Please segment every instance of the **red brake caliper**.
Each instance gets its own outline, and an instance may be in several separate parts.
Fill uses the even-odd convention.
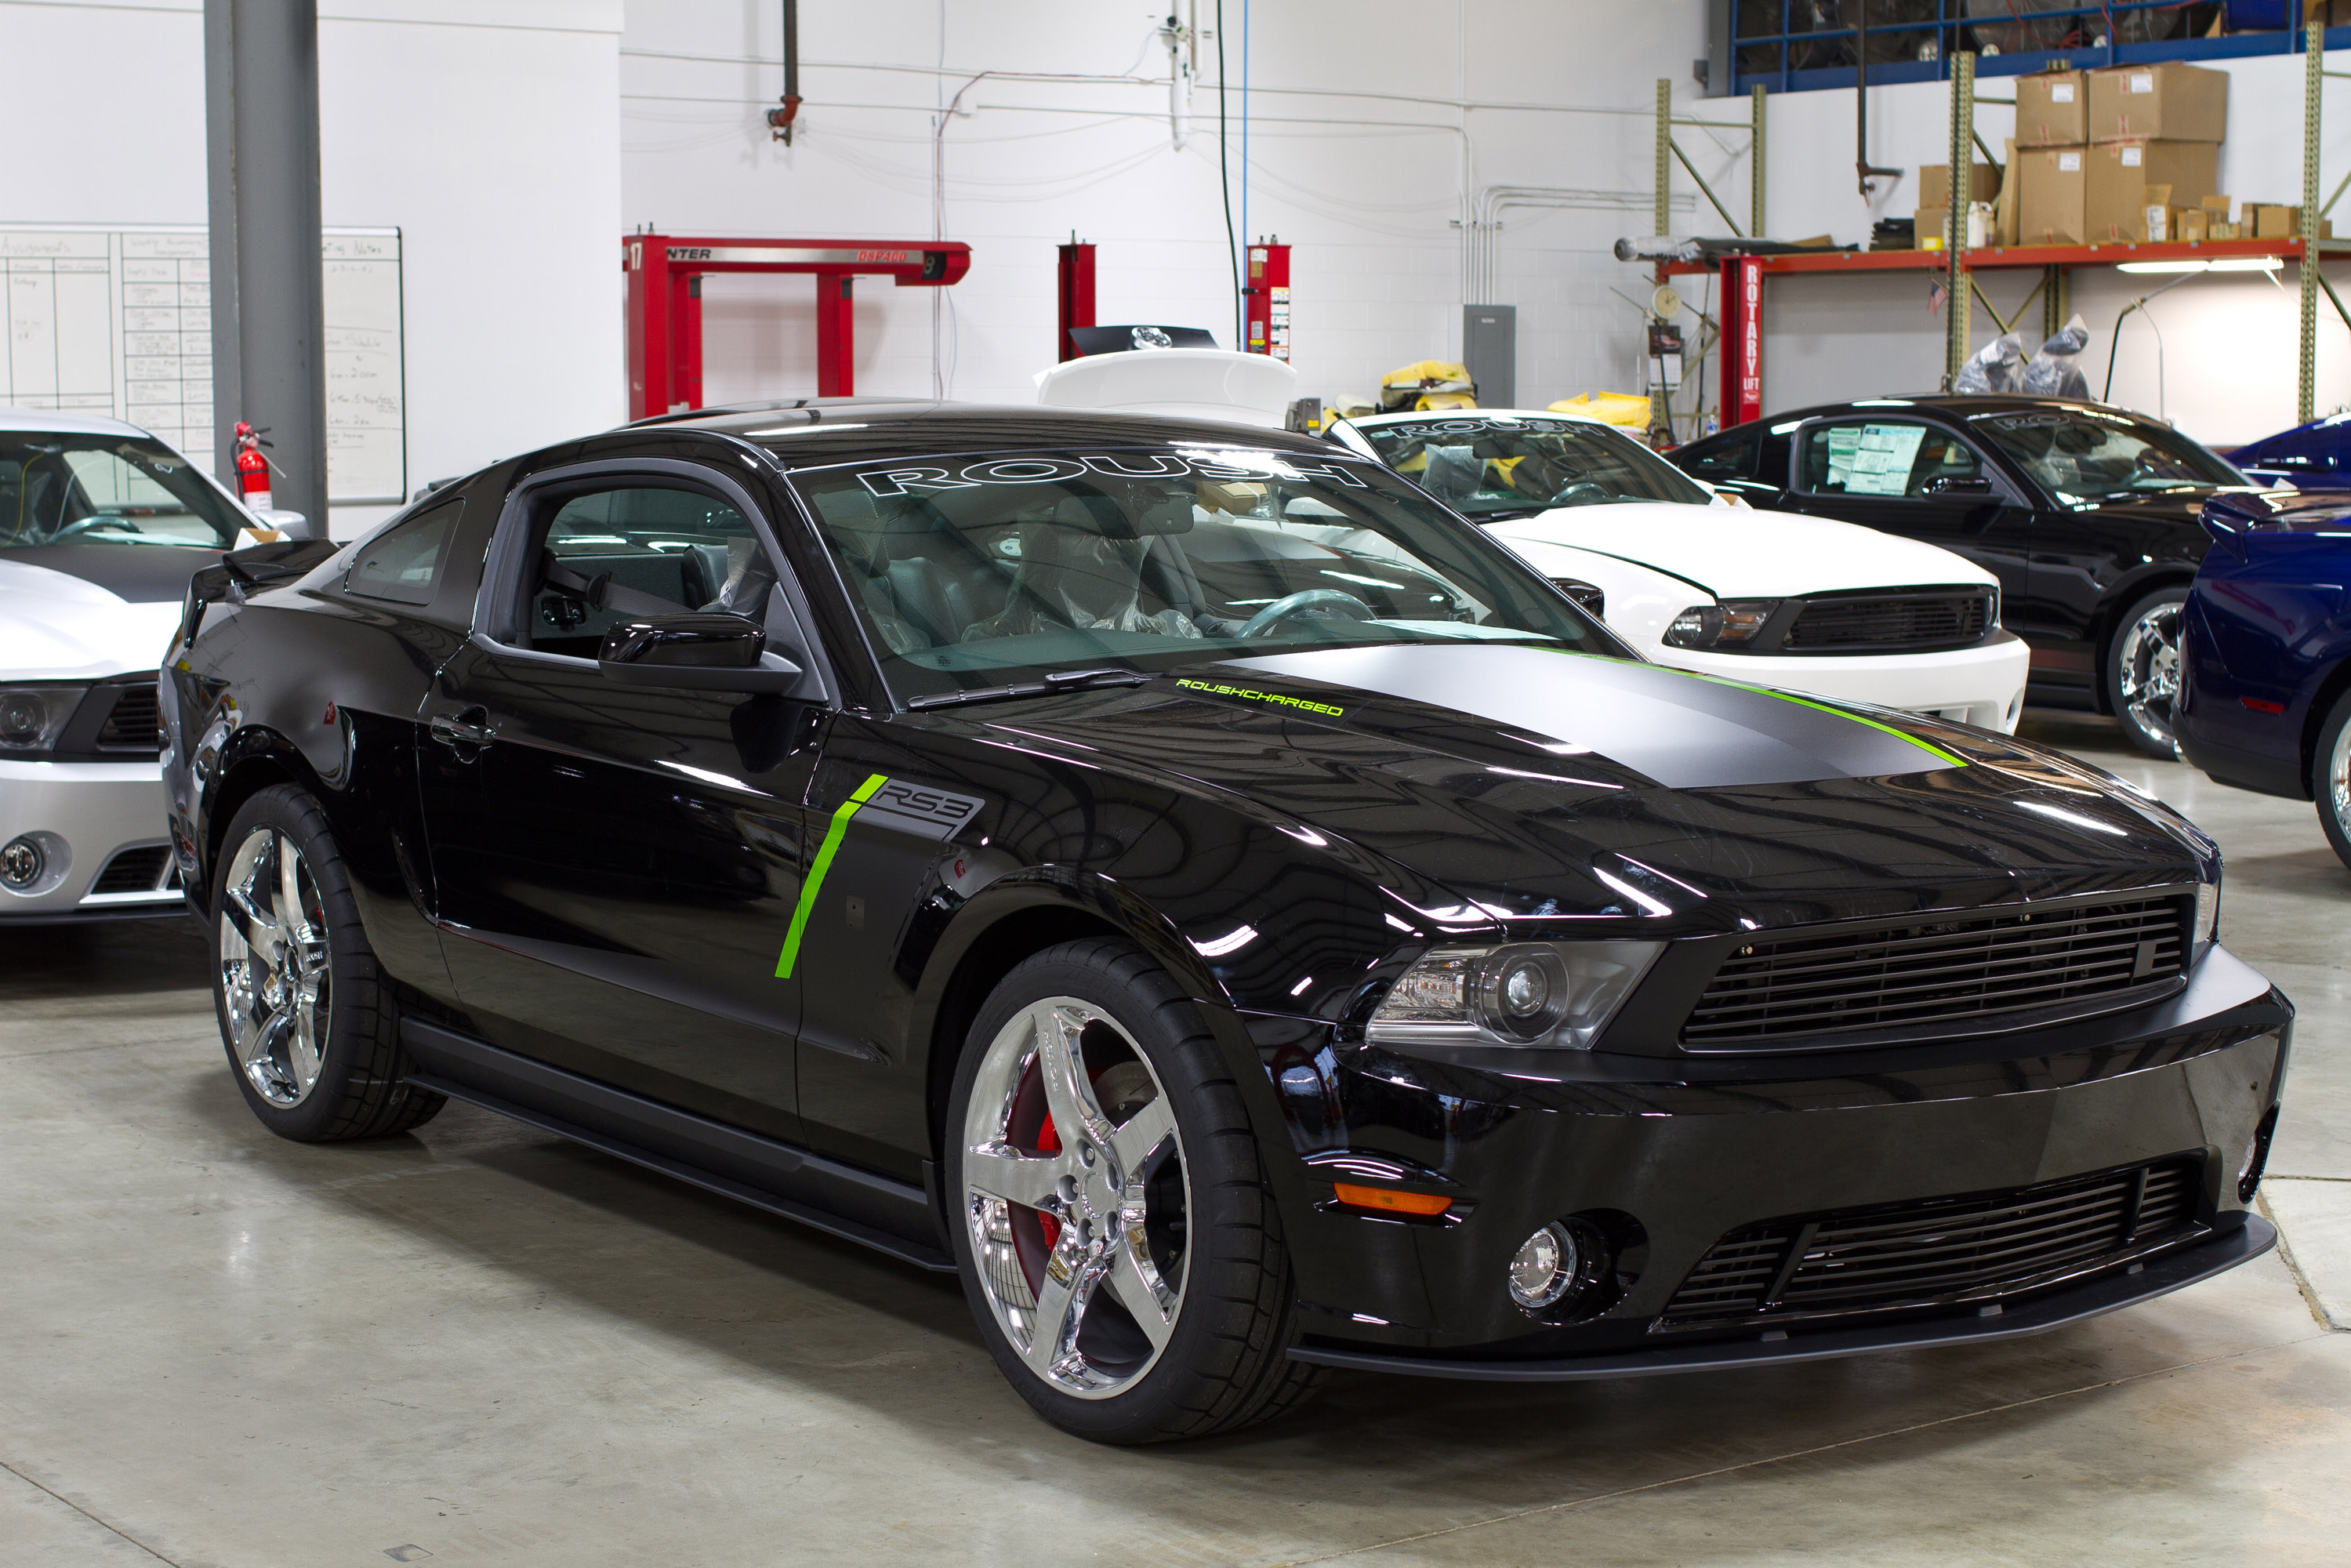
[[[1043,1117],[1037,1136],[1037,1152],[1041,1155],[1058,1154],[1062,1147],[1051,1114],[1048,1111]],[[1035,1210],[1048,1252],[1057,1244],[1061,1225],[1057,1217],[1040,1210]]]

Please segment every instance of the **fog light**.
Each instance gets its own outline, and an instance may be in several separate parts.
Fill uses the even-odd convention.
[[[28,889],[41,880],[47,868],[47,857],[40,844],[30,836],[19,836],[0,848],[0,883],[15,890]]]
[[[1577,1243],[1564,1226],[1553,1221],[1534,1231],[1522,1244],[1509,1264],[1508,1285],[1512,1300],[1523,1309],[1539,1312],[1558,1302],[1575,1283],[1582,1263]]]

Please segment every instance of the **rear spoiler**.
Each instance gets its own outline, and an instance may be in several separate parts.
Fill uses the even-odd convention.
[[[342,547],[329,538],[272,541],[225,553],[218,564],[201,569],[193,575],[185,601],[177,643],[183,645],[192,641],[199,629],[205,606],[213,602],[242,602],[251,594],[298,580],[334,555]]]

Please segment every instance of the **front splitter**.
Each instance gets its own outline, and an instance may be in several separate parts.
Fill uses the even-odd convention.
[[[1508,1382],[1562,1382],[1702,1372],[2017,1338],[2040,1333],[2153,1300],[2247,1262],[2275,1247],[2278,1233],[2268,1221],[2248,1212],[2241,1228],[2122,1272],[1997,1309],[1995,1312],[1837,1330],[1761,1332],[1780,1337],[1750,1337],[1573,1358],[1514,1361],[1420,1357],[1312,1345],[1292,1347],[1290,1359],[1313,1364],[1458,1380]]]

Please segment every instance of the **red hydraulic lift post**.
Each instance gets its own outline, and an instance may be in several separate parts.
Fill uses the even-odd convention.
[[[1268,354],[1287,362],[1290,358],[1290,246],[1265,240],[1248,248],[1248,280],[1244,290],[1247,340],[1242,346],[1246,351]]]
[[[1731,256],[1721,260],[1721,342],[1719,351],[1720,381],[1718,416],[1724,428],[1761,417],[1763,410],[1761,388],[1762,264],[1759,256]]]
[[[702,406],[701,277],[715,273],[803,273],[815,277],[818,295],[818,396],[850,396],[853,387],[853,278],[859,275],[890,277],[898,287],[949,287],[969,271],[969,246],[956,242],[906,243],[681,236],[642,233],[623,235],[623,265],[627,278],[627,350],[631,418],[636,419]]]
[[[1071,242],[1058,246],[1058,280],[1059,311],[1058,358],[1064,362],[1081,357],[1071,336],[1071,329],[1096,326],[1096,245],[1076,241],[1073,234]]]

